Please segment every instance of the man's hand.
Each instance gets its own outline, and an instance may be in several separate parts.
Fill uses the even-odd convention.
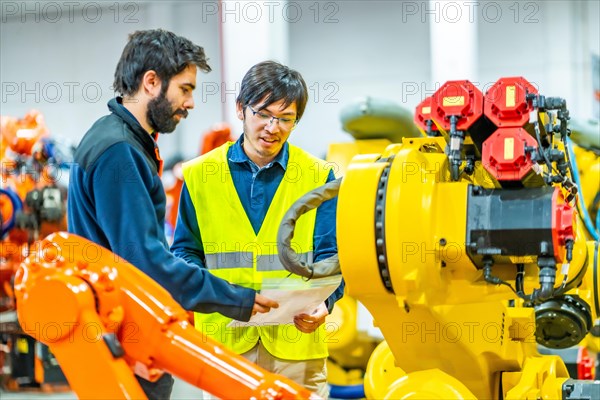
[[[279,304],[275,301],[268,298],[256,292],[254,306],[253,305],[252,315],[254,315],[257,313],[264,313],[269,312],[271,308],[278,308]]]
[[[294,316],[294,323],[298,330],[304,333],[311,333],[317,329],[321,325],[325,322],[326,317],[329,313],[327,307],[323,301],[310,315],[304,313]]]

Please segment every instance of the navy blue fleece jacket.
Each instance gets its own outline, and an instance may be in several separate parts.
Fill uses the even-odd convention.
[[[74,162],[71,167],[68,198],[68,223],[69,231],[84,237],[108,249],[130,262],[166,289],[181,306],[188,310],[207,313],[217,312],[234,319],[246,321],[250,318],[255,296],[254,290],[231,284],[212,275],[205,269],[176,257],[170,252],[164,231],[165,221],[166,195],[159,175],[158,147],[152,137],[122,105],[120,97],[109,101],[108,106],[111,113],[95,122],[82,139],[75,153]]]

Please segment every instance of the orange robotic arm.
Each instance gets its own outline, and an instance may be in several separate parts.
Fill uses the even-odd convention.
[[[264,370],[206,337],[189,324],[186,311],[160,286],[132,265],[109,251],[79,236],[60,232],[49,236],[38,244],[35,251],[20,266],[15,281],[15,291],[19,321],[26,332],[50,347],[62,368],[72,388],[80,398],[146,398],[132,371],[150,380],[156,380],[165,370],[202,389],[222,398],[307,399],[317,397],[292,381]]]

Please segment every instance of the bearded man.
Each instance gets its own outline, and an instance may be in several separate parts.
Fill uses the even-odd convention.
[[[217,312],[236,320],[247,321],[254,312],[267,312],[278,304],[251,289],[231,284],[206,270],[176,257],[170,252],[164,231],[166,202],[165,192],[160,178],[162,165],[156,138],[159,133],[171,133],[194,106],[193,92],[196,86],[197,68],[209,73],[210,69],[203,48],[180,36],[160,29],[133,32],[130,36],[115,71],[114,90],[121,95],[109,101],[108,106],[110,113],[96,121],[80,142],[71,167],[68,197],[68,221],[69,231],[84,237],[106,248],[134,265],[162,286],[187,310],[205,313]],[[157,382],[150,382],[138,376],[139,382],[149,399],[169,399],[174,379],[166,373]]]

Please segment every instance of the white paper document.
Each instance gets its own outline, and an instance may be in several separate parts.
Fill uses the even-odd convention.
[[[316,279],[312,279],[308,281],[287,278],[281,279],[267,279],[263,280],[262,285],[261,294],[279,303],[279,308],[273,308],[267,313],[257,313],[247,322],[243,322],[235,320],[230,323],[227,327],[238,327],[272,325],[287,324],[293,324],[294,316],[303,313],[310,314],[335,291],[341,281],[341,275],[334,276]]]

